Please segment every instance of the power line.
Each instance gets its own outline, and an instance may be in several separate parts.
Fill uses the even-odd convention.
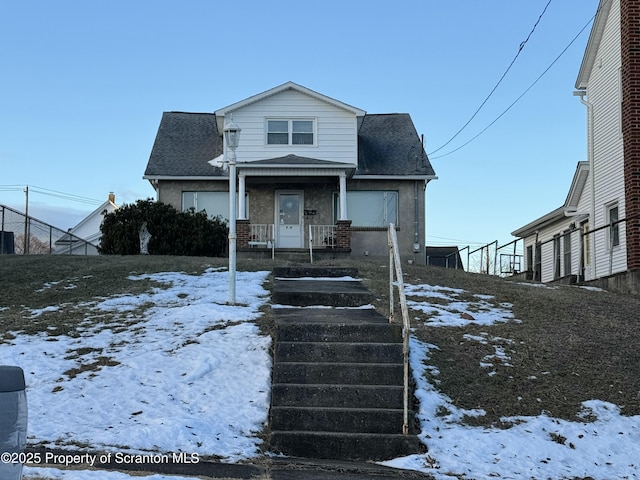
[[[524,41],[521,42],[519,46],[518,51],[513,59],[499,80],[487,96],[469,119],[448,141],[435,150],[428,154],[431,155],[439,151],[445,147],[455,139],[473,120],[491,97],[502,82],[516,61],[522,51],[534,32],[541,20],[552,0],[549,0],[542,12],[539,16],[532,29]]]
[[[476,139],[497,122],[501,118],[521,99],[533,88],[554,65],[580,36],[583,32],[591,23],[595,17],[595,14],[582,28],[578,33],[544,71],[537,77],[535,81],[526,88],[523,93],[516,98],[504,111],[476,135],[460,146],[444,154],[431,158],[434,159],[445,157],[463,148]]]
[[[69,193],[59,191],[37,186],[29,185],[28,187],[31,192],[37,193],[75,202],[92,205],[102,205],[103,201],[91,198]],[[25,189],[25,185],[0,185],[0,191],[21,191]]]

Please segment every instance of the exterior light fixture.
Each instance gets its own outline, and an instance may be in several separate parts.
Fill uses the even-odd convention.
[[[237,179],[236,168],[236,155],[235,151],[239,144],[239,139],[241,130],[239,126],[234,123],[231,115],[228,123],[226,123],[223,132],[226,145],[226,163],[229,167],[229,203],[230,207],[229,222],[229,298],[228,303],[235,306],[236,300],[236,197],[236,183]]]

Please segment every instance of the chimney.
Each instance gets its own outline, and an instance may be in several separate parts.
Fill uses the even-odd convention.
[[[108,196],[108,199],[110,202],[115,204],[115,194],[112,192],[110,192]]]

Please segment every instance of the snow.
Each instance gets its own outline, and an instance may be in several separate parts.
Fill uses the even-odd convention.
[[[261,454],[259,435],[268,419],[271,360],[269,354],[270,338],[261,334],[256,324],[260,307],[268,301],[268,293],[262,286],[268,272],[237,272],[238,306],[226,305],[228,272],[209,270],[198,276],[169,272],[132,278],[148,278],[164,285],[146,294],[107,297],[82,306],[90,311],[78,329],[78,337],[19,334],[8,344],[0,344],[0,364],[20,365],[25,371],[29,406],[29,443],[51,447],[133,453],[197,453],[200,457],[217,456],[228,463],[249,460]],[[583,402],[583,419],[571,422],[546,416],[504,418],[513,426],[505,429],[463,426],[463,417],[484,415],[484,410],[462,410],[438,390],[438,369],[429,363],[431,352],[439,347],[412,338],[410,358],[417,386],[422,439],[428,446],[429,452],[383,462],[391,467],[424,471],[439,480],[470,479],[564,479],[590,477],[596,480],[640,478],[640,417],[623,417],[618,406],[595,399]],[[496,322],[516,322],[508,304],[498,304],[493,297],[440,286],[406,285],[413,310],[433,313],[426,323],[444,328],[472,324],[485,325],[486,331],[464,337],[465,341],[494,345],[494,353],[483,360],[489,365],[508,365],[511,340],[490,335],[490,326]],[[38,465],[24,468],[25,480],[38,476],[54,480],[177,480],[183,477],[161,475],[137,476],[116,472],[56,469]],[[102,357],[108,360],[83,373],[78,367],[96,362]],[[103,313],[117,314],[117,321],[101,320]],[[27,310],[25,317],[43,312]],[[460,318],[466,311],[474,320]]]
[[[590,477],[594,479],[640,479],[640,416],[624,417],[618,406],[595,399],[583,402],[581,416],[586,420],[573,422],[553,418],[546,415],[502,418],[512,426],[506,429],[467,426],[460,423],[464,416],[484,415],[483,410],[464,410],[456,407],[450,398],[437,391],[437,381],[430,384],[424,374],[438,375],[438,370],[428,365],[430,352],[438,347],[411,338],[410,360],[417,387],[416,394],[420,403],[418,414],[422,429],[420,437],[429,448],[428,453],[395,459],[383,464],[393,467],[416,470],[432,474],[438,480],[450,480],[468,478],[476,480],[511,479],[568,479]],[[484,331],[481,335],[465,335],[464,340],[484,343],[499,342],[504,345],[494,345],[495,353],[491,358],[508,365],[509,358],[504,346],[510,343],[509,339],[491,337]],[[410,286],[406,288],[407,295],[428,297],[433,293],[452,292],[447,295],[452,304],[456,303],[455,295],[465,292],[426,285]],[[487,314],[482,319],[482,325],[491,325],[490,315],[494,315],[493,322],[502,322],[514,316],[508,315],[505,306],[494,309],[487,307]],[[459,319],[452,315],[428,324],[436,326],[460,326]],[[427,309],[429,303],[416,302],[411,308],[423,311]],[[489,296],[475,296],[485,301],[492,301]],[[587,421],[587,416],[595,421]]]
[[[237,273],[237,306],[226,305],[228,273],[210,270],[198,276],[174,273],[140,276],[132,279],[149,278],[166,286],[141,295],[118,296],[95,302],[85,320],[78,328],[78,336],[27,335],[18,331],[12,343],[0,345],[0,364],[20,365],[25,372],[29,410],[28,442],[54,448],[73,448],[79,445],[90,445],[93,450],[139,452],[182,452],[221,457],[224,461],[233,462],[259,455],[261,440],[257,437],[267,422],[271,374],[270,337],[262,335],[253,321],[261,315],[259,309],[268,299],[268,292],[261,286],[269,272]],[[99,317],[106,312],[117,315],[117,320],[105,324]],[[93,364],[93,370],[81,372],[79,367]]]

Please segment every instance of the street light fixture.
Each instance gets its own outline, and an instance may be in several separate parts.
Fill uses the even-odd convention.
[[[239,138],[241,130],[239,126],[234,123],[231,115],[229,122],[225,124],[224,131],[224,137],[227,149],[227,158],[226,162],[229,167],[229,202],[230,206],[229,243],[229,298],[228,303],[235,306],[236,300],[236,203],[236,182],[237,178],[236,171],[236,156],[235,151],[239,143]]]

